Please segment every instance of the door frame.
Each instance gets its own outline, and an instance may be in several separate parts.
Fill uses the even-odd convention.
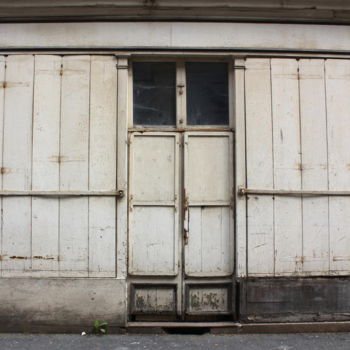
[[[130,64],[128,72],[128,129],[129,141],[131,135],[135,133],[180,133],[182,139],[185,132],[210,132],[214,133],[227,132],[232,132],[232,154],[233,188],[235,187],[236,181],[235,149],[234,140],[235,140],[234,129],[236,121],[235,115],[236,105],[237,90],[235,86],[236,74],[235,70],[237,62],[242,62],[242,60],[235,61],[232,57],[217,57],[213,58],[207,57],[189,56],[182,58],[167,55],[163,57],[160,55],[156,57],[131,57],[131,62],[136,61],[146,61],[153,62],[157,61],[170,62],[176,62],[176,83],[177,87],[176,96],[176,126],[172,127],[154,127],[134,126],[132,117],[133,107],[133,95],[132,64]],[[184,122],[180,123],[181,116],[186,115],[186,91],[184,86],[180,94],[179,85],[185,85],[185,61],[192,61],[227,62],[229,78],[228,81],[229,105],[229,126],[186,126]],[[229,294],[232,301],[231,319],[236,317],[235,302],[235,287],[234,285],[237,271],[236,258],[237,247],[235,211],[236,199],[234,193],[232,195],[235,200],[232,212],[234,223],[232,228],[232,232],[234,244],[233,258],[234,270],[230,278]],[[185,320],[185,295],[190,291],[185,286],[183,273],[184,269],[184,263],[181,268],[182,272],[179,276],[181,284],[181,292],[184,296],[176,295],[177,305],[177,320],[181,319]],[[128,274],[129,304],[128,311],[130,316],[132,298],[130,293],[134,285],[149,283],[146,276],[142,276],[134,277]],[[159,276],[153,276],[157,281],[153,284],[162,285],[169,285],[169,279]],[[224,277],[219,277],[212,281],[219,285],[227,285],[228,279]],[[197,278],[189,279],[192,285],[199,286],[206,283]],[[179,248],[179,252],[181,252],[181,262],[183,259],[182,234],[179,234],[180,241]],[[183,204],[183,193],[180,189],[179,203]],[[181,173],[181,186],[184,186],[183,171]],[[180,152],[179,161],[183,162],[183,152]],[[180,226],[183,222],[180,216]],[[183,232],[183,227],[179,227],[181,232]],[[130,171],[128,175],[130,180]]]

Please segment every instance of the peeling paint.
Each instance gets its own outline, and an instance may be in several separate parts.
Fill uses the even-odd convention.
[[[297,170],[301,170],[300,171],[304,170],[304,167],[302,163],[297,163],[297,167],[296,165]]]
[[[32,85],[28,82],[3,82],[3,88],[21,87],[29,87]]]
[[[147,304],[142,296],[136,296],[135,305],[136,305],[136,309],[139,310],[146,310],[147,308]]]
[[[37,255],[35,256],[20,256],[16,255],[10,256],[7,258],[8,255],[6,254],[2,254],[4,255],[0,255],[0,261],[6,261],[7,259],[16,260],[27,260],[31,259],[40,260],[55,260],[59,261],[60,260],[58,256],[56,257],[51,255],[41,256]]]
[[[65,156],[53,155],[49,157],[49,160],[54,162],[58,162],[58,163],[62,162],[62,161],[64,157]]]
[[[190,299],[190,307],[194,308],[195,309],[199,309],[201,305],[200,300],[200,298],[195,294],[191,294]]]
[[[55,257],[51,256],[33,256],[33,259],[37,259],[50,260],[55,260]]]
[[[202,313],[211,312],[218,312],[227,311],[228,304],[227,295],[227,289],[199,288],[201,289],[196,289],[191,291],[189,295],[189,301],[188,299],[189,306],[189,310],[193,312],[198,312]]]

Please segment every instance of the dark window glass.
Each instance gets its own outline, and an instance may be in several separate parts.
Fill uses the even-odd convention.
[[[176,67],[175,63],[163,62],[133,62],[133,114],[134,124],[143,125],[176,125],[176,93],[175,89],[176,81]]]
[[[228,68],[226,63],[188,62],[186,66],[187,100],[187,124],[192,125],[228,125],[229,121],[228,104]]]

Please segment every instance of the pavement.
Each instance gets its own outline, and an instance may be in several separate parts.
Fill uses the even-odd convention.
[[[340,333],[302,334],[256,334],[234,335],[214,335],[210,334],[198,335],[173,335],[165,334],[152,335],[148,334],[136,335],[135,334],[94,336],[90,335],[67,335],[61,334],[55,335],[21,334],[0,334],[0,350],[56,350],[61,349],[84,350],[154,350],[163,349],[168,350],[175,349],[179,350],[194,349],[206,350],[225,349],[250,350],[344,350],[350,350],[350,333]]]

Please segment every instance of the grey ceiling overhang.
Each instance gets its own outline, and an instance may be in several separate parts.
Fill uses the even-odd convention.
[[[0,22],[57,21],[101,21],[140,20],[188,20],[193,21],[197,20],[228,21],[252,21],[306,23],[333,23],[346,24],[350,23],[350,0],[220,0],[216,1],[200,0],[106,0],[0,0]]]

